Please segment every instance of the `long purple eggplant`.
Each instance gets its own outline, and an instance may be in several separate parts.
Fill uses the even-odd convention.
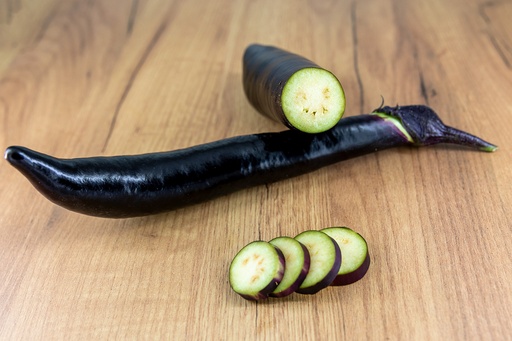
[[[411,145],[422,146],[441,143],[457,144],[488,152],[496,150],[496,146],[468,133],[444,125],[434,111],[427,106],[380,107],[370,114],[343,118],[334,128],[322,133],[308,134],[293,130],[238,136],[175,151],[123,156],[62,159],[43,154],[24,147],[12,146],[6,149],[5,159],[25,176],[41,194],[56,204],[79,213],[95,216],[113,218],[124,218],[156,214],[195,204],[250,187],[274,182],[307,173],[343,160],[394,147]]]

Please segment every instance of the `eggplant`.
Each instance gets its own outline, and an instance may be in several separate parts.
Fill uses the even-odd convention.
[[[283,278],[285,269],[285,259],[283,254],[280,249],[267,242],[261,241],[254,241],[242,248],[234,258],[230,265],[229,272],[229,278],[230,284],[233,290],[242,297],[248,300],[256,301],[268,298],[270,293],[275,290]]]
[[[306,246],[293,238],[285,236],[280,236],[269,241],[269,243],[280,249],[284,255],[285,261],[285,270],[283,278],[275,290],[270,293],[269,296],[274,297],[285,297],[297,291],[305,279],[309,271],[311,258],[308,250]]]
[[[73,211],[94,216],[112,218],[124,218],[156,214],[199,203],[249,187],[266,184],[293,177],[348,159],[390,148],[410,145],[421,146],[442,143],[451,143],[489,152],[496,150],[496,146],[468,133],[444,125],[435,112],[427,106],[380,107],[370,114],[343,118],[335,127],[323,133],[307,134],[294,130],[238,136],[174,151],[122,156],[96,157],[65,159],[53,157],[21,146],[9,146],[5,152],[5,159],[26,177],[41,194],[56,204]]]
[[[366,240],[358,233],[347,227],[331,227],[320,230],[328,235],[336,241],[340,248],[343,261],[336,277],[331,284],[331,286],[337,286],[348,285],[357,282],[365,276],[370,266],[370,256]]]
[[[340,247],[336,241],[328,235],[322,232],[313,230],[309,230],[301,233],[294,238],[305,246],[310,254],[310,267],[305,279],[296,291],[297,293],[306,294],[314,294],[331,285],[338,273],[343,260]]]
[[[245,50],[243,58],[243,81],[244,91],[248,100],[258,112],[282,123],[287,127],[308,133],[318,133],[331,129],[342,117],[345,111],[345,96],[343,88],[337,77],[331,72],[322,68],[315,63],[301,56],[276,47],[253,44]]]
[[[365,239],[358,233],[347,227],[331,227],[318,230],[308,230],[298,234],[295,238],[284,236],[277,237],[267,242],[259,240],[248,244],[240,250],[231,262],[229,274],[230,285],[233,290],[247,300],[256,301],[271,297],[278,298],[286,297],[294,293],[305,294],[315,294],[330,286],[339,286],[352,284],[363,278],[369,269],[370,261],[368,246]]]

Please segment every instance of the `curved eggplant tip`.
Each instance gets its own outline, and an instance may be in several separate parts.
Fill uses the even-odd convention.
[[[13,164],[24,159],[24,156],[20,148],[16,146],[10,146],[5,150],[4,157],[10,164]]]

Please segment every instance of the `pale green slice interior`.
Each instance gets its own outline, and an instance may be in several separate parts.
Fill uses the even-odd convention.
[[[340,248],[342,256],[342,262],[339,272],[338,270],[338,275],[350,273],[358,269],[363,263],[367,256],[368,250],[367,244],[364,238],[356,232],[346,227],[332,227],[321,230],[323,232],[328,235],[336,241]]]
[[[328,235],[318,231],[305,231],[294,238],[305,245],[309,252],[310,256],[310,266],[309,271],[300,288],[309,288],[322,281],[332,269],[336,261],[336,250],[332,239]]]
[[[318,68],[305,68],[298,71],[290,77],[283,89],[281,98],[282,108],[287,120],[297,129],[309,133],[318,133],[328,130],[338,123],[345,111],[345,95],[342,87],[338,79],[330,72],[324,69]]]
[[[303,248],[298,241],[290,237],[278,237],[268,242],[271,244],[279,248],[282,252],[284,256],[286,265],[284,275],[280,283],[273,292],[276,293],[280,293],[293,285],[301,273],[304,265],[305,257]]]
[[[234,291],[238,293],[251,295],[256,294],[267,287],[271,281],[275,279],[280,267],[280,261],[279,256],[273,245],[263,241],[256,241],[247,245],[239,251],[233,260],[230,266],[229,275],[231,285]]]

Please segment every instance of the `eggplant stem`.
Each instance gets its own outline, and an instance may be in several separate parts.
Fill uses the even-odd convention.
[[[445,126],[444,134],[441,143],[448,143],[466,146],[476,148],[482,151],[489,152],[495,152],[498,148],[497,146],[486,141],[478,137],[458,129],[449,126]]]
[[[497,150],[497,146],[467,132],[445,125],[434,111],[427,106],[421,105],[412,105],[408,106],[401,106],[391,107],[387,106],[376,109],[373,113],[382,117],[385,116],[396,119],[391,121],[401,130],[405,130],[411,138],[413,144],[420,146],[425,146],[444,143],[465,146],[475,149],[487,152],[493,152]]]

